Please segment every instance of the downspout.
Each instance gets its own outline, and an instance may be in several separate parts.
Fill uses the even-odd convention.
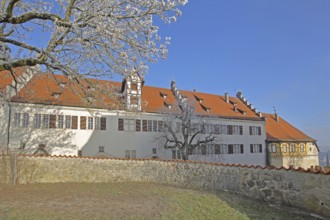
[[[9,148],[10,140],[10,136],[11,120],[11,106],[10,102],[8,102],[9,110],[8,120],[7,127],[7,156],[9,153]]]

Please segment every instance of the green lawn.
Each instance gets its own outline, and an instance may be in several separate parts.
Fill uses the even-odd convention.
[[[283,215],[283,210],[275,210],[264,204],[251,200],[244,199],[239,196],[226,193],[215,193],[196,190],[178,188],[166,185],[146,183],[127,182],[129,183],[73,183],[41,184],[19,185],[15,188],[0,185],[0,219],[67,219],[71,220],[78,219],[183,219],[222,219],[226,220],[245,219],[309,219],[290,214],[288,215]]]

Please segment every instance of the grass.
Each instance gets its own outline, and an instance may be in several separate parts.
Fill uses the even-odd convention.
[[[19,185],[15,188],[0,185],[0,219],[68,219],[72,220],[77,219],[190,219],[264,219],[293,219],[274,214],[272,218],[265,218],[271,211],[266,209],[264,213],[262,204],[252,201],[244,199],[238,196],[226,193],[215,193],[196,190],[178,188],[171,186],[158,184],[146,183],[126,182],[128,183],[71,183],[41,184]],[[279,213],[284,211],[278,210]]]

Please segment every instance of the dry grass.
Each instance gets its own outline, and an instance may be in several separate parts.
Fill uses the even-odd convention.
[[[283,219],[309,219],[307,218],[292,218],[292,215],[286,215],[280,210],[273,210],[265,205],[251,200],[244,199],[235,195],[224,193],[213,193],[187,189],[177,188],[172,186],[148,183],[140,183],[131,182],[127,183],[70,183],[18,185],[16,188],[0,185],[0,219],[68,219],[72,220],[77,219],[274,219],[278,220]]]

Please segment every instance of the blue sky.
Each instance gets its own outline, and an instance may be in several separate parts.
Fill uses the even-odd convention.
[[[160,24],[160,32],[163,37],[168,36],[172,38],[167,59],[150,65],[149,73],[145,78],[146,84],[156,86],[169,88],[170,81],[175,79],[180,89],[191,90],[196,89],[202,92],[220,94],[227,92],[233,97],[239,89],[259,111],[274,113],[273,105],[282,117],[310,136],[316,138],[320,146],[330,146],[330,13],[330,1],[326,0],[221,0],[196,1],[191,0],[182,10],[184,15],[175,23],[170,25]]]

